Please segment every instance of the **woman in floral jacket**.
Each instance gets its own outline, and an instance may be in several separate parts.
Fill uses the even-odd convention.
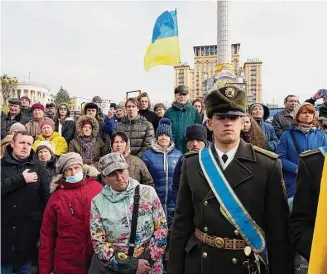
[[[91,267],[89,273],[119,273],[122,266],[119,259],[123,257],[128,258],[131,263],[129,269],[132,273],[138,273],[163,274],[163,269],[162,258],[164,254],[167,241],[167,226],[166,217],[158,197],[154,189],[147,185],[142,185],[135,180],[129,177],[128,166],[125,159],[121,153],[114,152],[106,155],[99,160],[99,167],[106,185],[101,192],[97,196],[93,198],[91,206],[91,237],[93,245],[97,258],[100,263],[106,270],[105,272],[97,271]],[[134,196],[135,188],[139,186],[140,199],[139,205],[134,253],[132,257],[127,257],[131,230]]]

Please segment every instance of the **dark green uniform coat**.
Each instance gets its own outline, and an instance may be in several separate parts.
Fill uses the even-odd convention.
[[[194,234],[195,227],[203,231],[207,230],[208,235],[234,239],[242,239],[240,235],[221,213],[219,204],[206,179],[200,166],[198,153],[185,158],[183,165],[179,192],[177,200],[171,237],[168,271],[169,274],[242,274],[247,273],[242,263],[246,260],[243,249],[239,251],[220,249],[201,243]],[[285,193],[283,189],[281,163],[274,154],[264,150],[254,149],[252,145],[241,140],[234,158],[224,171],[224,175],[238,197],[254,220],[265,231],[270,267],[270,274],[293,274],[293,261],[292,250],[287,228],[289,211]],[[212,144],[211,148],[218,162],[217,153]]]
[[[320,186],[322,174],[324,159],[322,154],[319,150],[316,150],[301,154],[298,171],[297,182],[297,188],[293,203],[293,208],[290,220],[289,231],[294,249],[306,259],[309,260],[314,229],[317,208],[320,190]]]

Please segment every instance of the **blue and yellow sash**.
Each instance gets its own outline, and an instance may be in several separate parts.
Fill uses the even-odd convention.
[[[200,164],[206,178],[222,209],[225,216],[240,233],[247,244],[251,246],[255,253],[259,253],[263,252],[266,246],[263,231],[255,222],[240,201],[227,181],[223,173],[217,164],[210,149],[207,148],[200,150],[199,157]]]
[[[327,154],[327,146],[323,146],[325,147],[321,147],[319,148],[322,154],[325,155]]]

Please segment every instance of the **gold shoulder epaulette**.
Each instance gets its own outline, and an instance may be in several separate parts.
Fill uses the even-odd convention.
[[[190,157],[190,156],[198,154],[198,151],[189,151],[185,153],[184,156],[186,157]]]
[[[315,150],[310,150],[302,152],[300,155],[301,157],[305,157],[311,155],[318,154],[316,153],[321,153],[319,149],[313,149]]]
[[[275,153],[261,148],[256,146],[253,146],[254,150],[269,157],[273,159],[278,159],[279,155]]]

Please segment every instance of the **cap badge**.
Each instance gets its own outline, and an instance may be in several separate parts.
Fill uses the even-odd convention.
[[[228,98],[233,98],[235,94],[235,92],[234,88],[230,88],[232,87],[228,88],[225,90],[225,96]]]

